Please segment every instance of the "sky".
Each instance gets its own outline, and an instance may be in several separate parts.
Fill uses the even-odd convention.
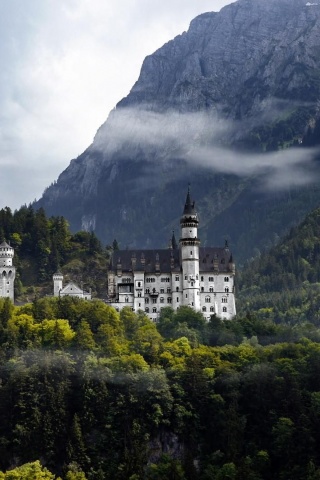
[[[232,0],[20,0],[0,0],[1,9],[0,24],[0,59],[2,67],[0,71],[0,181],[1,195],[0,208],[9,207],[13,210],[40,197],[45,188],[55,181],[71,160],[79,155],[90,145],[99,126],[106,120],[111,109],[127,94],[138,78],[143,59],[165,43],[188,29],[190,21],[196,16],[207,11],[218,11]]]

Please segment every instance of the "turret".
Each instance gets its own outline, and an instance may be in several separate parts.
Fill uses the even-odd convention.
[[[182,304],[190,306],[196,310],[200,310],[200,302],[199,267],[199,248],[200,242],[197,230],[199,222],[195,206],[195,202],[191,202],[190,190],[188,190],[183,213],[180,221],[181,229],[181,237],[179,241],[181,251],[181,255],[183,276],[183,295]]]
[[[0,297],[9,297],[13,302],[14,298],[14,287],[15,273],[15,268],[12,263],[14,255],[14,250],[8,243],[4,242],[0,244]]]
[[[60,294],[61,289],[62,291],[63,285],[63,274],[59,271],[54,274],[53,274],[54,292],[54,297],[58,297]]]

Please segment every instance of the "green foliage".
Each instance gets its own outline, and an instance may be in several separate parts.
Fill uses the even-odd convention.
[[[47,287],[47,293],[52,291],[52,275],[62,266],[64,273],[71,276],[74,281],[81,283],[83,279],[88,287],[101,295],[105,289],[106,269],[106,263],[109,253],[103,249],[100,242],[93,232],[79,232],[71,235],[67,221],[62,217],[54,217],[48,218],[42,208],[36,211],[31,207],[24,206],[13,213],[7,208],[0,210],[0,231],[3,235],[2,240],[8,240],[15,250],[15,257],[14,262],[17,269],[17,278],[15,284],[15,290],[16,296],[24,294],[23,286]]]
[[[279,325],[250,314],[226,323],[214,316],[207,323],[186,308],[176,313],[166,308],[158,328],[140,312],[124,309],[120,314],[102,302],[73,299],[46,298],[35,300],[34,304],[15,307],[3,300],[0,304],[3,315],[0,366],[0,468],[4,471],[17,464],[27,464],[37,458],[48,468],[47,472],[38,462],[36,468],[51,478],[58,476],[66,480],[131,479],[156,479],[207,480],[212,478],[242,480],[270,480],[274,478],[303,480],[319,478],[320,456],[318,447],[320,440],[320,343],[308,338],[308,329]],[[193,330],[195,337],[177,337],[182,324]]]

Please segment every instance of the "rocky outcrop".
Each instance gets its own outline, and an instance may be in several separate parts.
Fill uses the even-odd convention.
[[[241,203],[243,214],[252,206],[243,199],[256,198],[256,178],[240,168],[226,168],[224,158],[219,162],[220,149],[252,148],[269,149],[265,131],[259,131],[259,127],[273,128],[273,148],[277,147],[276,121],[285,121],[286,132],[281,138],[287,145],[301,140],[310,119],[316,115],[316,106],[320,93],[320,6],[307,4],[301,0],[239,0],[216,13],[204,13],[193,20],[188,31],[178,36],[144,60],[139,78],[128,96],[121,100],[98,131],[92,145],[62,173],[55,184],[48,188],[35,206],[44,206],[48,213],[67,216],[73,229],[89,226],[93,228],[103,241],[110,243],[116,237],[122,246],[164,246],[172,228],[177,227],[187,184],[191,180],[193,193],[198,202],[203,228],[201,233],[203,241],[222,243],[224,236],[231,236],[232,244],[243,231],[230,233],[234,224],[232,210],[237,211]],[[312,198],[301,210],[302,216],[319,201],[320,195],[315,187]],[[276,234],[288,226],[287,217],[279,219]],[[288,194],[281,192],[279,197],[287,204]],[[301,195],[301,189],[290,194],[290,198]],[[268,205],[268,199],[263,199],[263,205]]]

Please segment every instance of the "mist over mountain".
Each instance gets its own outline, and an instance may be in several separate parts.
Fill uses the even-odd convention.
[[[115,237],[122,247],[163,247],[168,243],[172,229],[178,230],[187,184],[191,183],[192,196],[196,199],[200,220],[200,238],[203,245],[222,244],[227,237],[240,260],[251,257],[255,249],[270,245],[293,224],[301,220],[305,214],[319,204],[320,197],[317,141],[307,148],[305,139],[313,133],[318,122],[320,90],[320,6],[300,0],[239,0],[217,12],[204,13],[193,20],[188,31],[181,34],[144,60],[139,78],[126,98],[121,100],[98,131],[90,147],[71,163],[35,205],[44,207],[48,214],[65,215],[74,230],[94,230],[103,242],[111,243]]]

